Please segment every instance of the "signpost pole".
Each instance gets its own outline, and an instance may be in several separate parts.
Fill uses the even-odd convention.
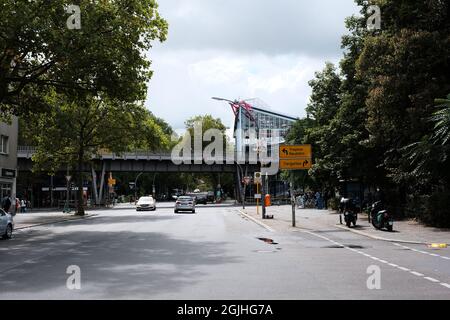
[[[265,195],[266,190],[265,189],[265,178],[263,174],[262,177],[262,201],[261,199],[262,205],[262,219],[266,219],[266,214],[265,197],[266,193]]]
[[[293,182],[291,182],[290,185],[291,198],[292,212],[292,227],[296,227],[295,203],[295,197],[294,193]]]
[[[257,215],[259,215],[259,198],[256,199],[257,207]],[[256,192],[258,196],[259,194],[259,183],[256,183],[257,192]]]

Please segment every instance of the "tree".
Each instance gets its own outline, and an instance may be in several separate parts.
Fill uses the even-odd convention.
[[[67,21],[70,15],[65,11],[67,5],[74,2],[65,0],[45,0],[27,1],[3,0],[0,5],[0,113],[21,115],[33,112],[42,112],[53,108],[46,104],[45,94],[52,91],[72,91],[129,102],[143,100],[147,92],[146,83],[151,77],[150,63],[145,56],[153,40],[165,41],[168,27],[167,22],[159,16],[157,2],[152,0],[106,1],[74,0],[81,8],[81,29],[68,30]]]
[[[77,215],[84,215],[83,202],[83,169],[85,164],[90,162],[103,148],[112,152],[119,153],[138,148],[159,148],[168,143],[168,139],[149,113],[142,105],[104,98],[90,96],[82,98],[78,96],[71,99],[66,96],[54,92],[46,97],[46,104],[52,107],[49,113],[43,114],[37,114],[26,118],[26,135],[36,147],[36,152],[33,156],[34,170],[39,170],[53,172],[66,166],[76,168],[78,193],[78,204]]]
[[[341,78],[336,72],[335,66],[331,63],[327,62],[323,71],[315,73],[315,79],[309,81],[309,85],[312,89],[312,93],[310,97],[310,101],[306,109],[308,116],[315,120],[317,125],[319,126],[328,124],[334,117],[340,105],[341,83]]]

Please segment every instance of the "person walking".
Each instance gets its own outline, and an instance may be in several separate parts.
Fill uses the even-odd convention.
[[[26,200],[24,199],[22,199],[20,203],[21,213],[25,213],[26,211]]]
[[[2,200],[2,208],[5,212],[9,212],[10,209],[12,204],[11,199],[9,194],[7,194]]]

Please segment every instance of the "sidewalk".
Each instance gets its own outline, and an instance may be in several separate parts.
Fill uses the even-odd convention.
[[[250,217],[267,226],[275,231],[282,232],[305,229],[310,230],[328,230],[331,228],[340,228],[368,237],[379,240],[399,242],[425,244],[438,243],[445,243],[450,245],[450,230],[427,227],[414,221],[408,220],[394,222],[394,232],[390,232],[377,230],[368,222],[368,218],[366,214],[362,214],[358,216],[357,228],[349,228],[339,223],[339,214],[326,210],[300,209],[296,208],[296,228],[292,228],[292,207],[290,206],[272,206],[267,209],[267,214],[274,215],[274,220],[263,220],[261,216],[262,209],[259,207],[259,215],[256,214],[256,207],[247,207],[245,210],[239,209]]]
[[[66,221],[82,219],[94,216],[88,213],[83,217],[77,216],[73,213],[63,213],[60,211],[40,211],[38,212],[17,213],[13,219],[15,224],[14,229],[23,229],[32,227],[42,225],[57,223]]]

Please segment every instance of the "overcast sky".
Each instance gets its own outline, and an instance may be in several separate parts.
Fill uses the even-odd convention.
[[[344,18],[360,12],[352,0],[164,0],[159,0],[160,13],[169,23],[169,31],[168,40],[162,44],[156,44],[150,53],[154,75],[149,85],[149,92],[146,106],[156,115],[165,119],[175,129],[184,128],[184,121],[188,118],[197,115],[210,114],[221,119],[226,126],[233,127],[233,113],[227,104],[211,100],[212,95],[231,99],[257,97],[266,102],[272,109],[298,117],[305,116],[305,108],[311,92],[307,82],[314,77],[314,72],[322,69],[326,61],[338,62],[342,56],[340,45],[341,36],[346,33]]]

